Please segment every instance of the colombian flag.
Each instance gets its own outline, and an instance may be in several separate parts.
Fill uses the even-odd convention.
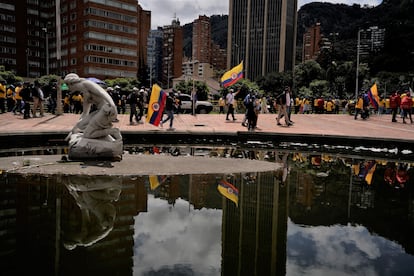
[[[368,97],[372,106],[376,109],[378,109],[379,103],[379,99],[377,87],[376,82],[370,89],[368,92]]]
[[[240,64],[234,67],[230,70],[223,74],[223,75],[221,78],[221,82],[223,86],[225,88],[230,86],[236,83],[241,79],[243,78],[243,60]]]
[[[152,91],[148,107],[148,113],[146,119],[147,122],[154,125],[154,126],[158,126],[162,118],[163,113],[166,101],[167,95],[157,84],[153,84]]]
[[[149,176],[150,188],[151,190],[155,190],[155,189],[166,181],[167,177],[168,176],[163,176],[151,175]]]
[[[238,196],[239,192],[238,189],[228,182],[224,180],[221,180],[219,183],[217,188],[220,193],[224,196],[232,201],[236,204],[236,207],[238,204]]]

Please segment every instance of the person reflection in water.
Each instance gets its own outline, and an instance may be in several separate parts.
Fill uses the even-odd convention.
[[[281,157],[279,152],[278,154],[277,150],[275,153],[275,162],[282,165],[282,168],[277,171],[278,177],[280,180],[280,186],[283,187],[285,186],[287,180],[287,176],[288,176],[290,170],[288,166],[288,157],[289,153],[288,152],[284,152]]]

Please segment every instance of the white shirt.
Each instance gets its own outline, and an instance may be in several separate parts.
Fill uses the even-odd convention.
[[[226,100],[227,104],[233,104],[234,100],[234,96],[233,93],[229,92],[226,96]]]

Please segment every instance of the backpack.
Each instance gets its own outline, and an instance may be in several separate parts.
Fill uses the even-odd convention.
[[[243,103],[246,108],[249,104],[251,99],[251,98],[250,94],[249,94],[244,98]]]

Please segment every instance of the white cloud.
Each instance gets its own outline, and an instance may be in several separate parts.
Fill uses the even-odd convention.
[[[209,16],[214,15],[228,14],[228,8],[229,0],[155,0],[140,0],[139,3],[144,10],[148,10],[152,12],[151,16],[152,20],[151,28],[155,29],[159,26],[169,25],[175,17],[179,19],[182,26],[183,25],[193,22],[200,15],[205,15]],[[318,2],[342,3],[351,5],[355,3],[362,5],[366,4],[373,5],[378,5],[382,0],[322,0]],[[311,2],[316,2],[318,1],[306,0],[298,0],[298,7]]]
[[[152,194],[148,196],[148,213],[140,213],[135,219],[135,231],[134,238],[135,242],[134,265],[134,275],[143,275],[150,271],[159,271],[167,269],[172,271],[176,270],[185,269],[193,271],[195,275],[219,275],[221,267],[221,224],[222,210],[208,209],[204,209],[199,210],[189,209],[189,203],[179,198],[172,208],[165,200],[155,199]]]

